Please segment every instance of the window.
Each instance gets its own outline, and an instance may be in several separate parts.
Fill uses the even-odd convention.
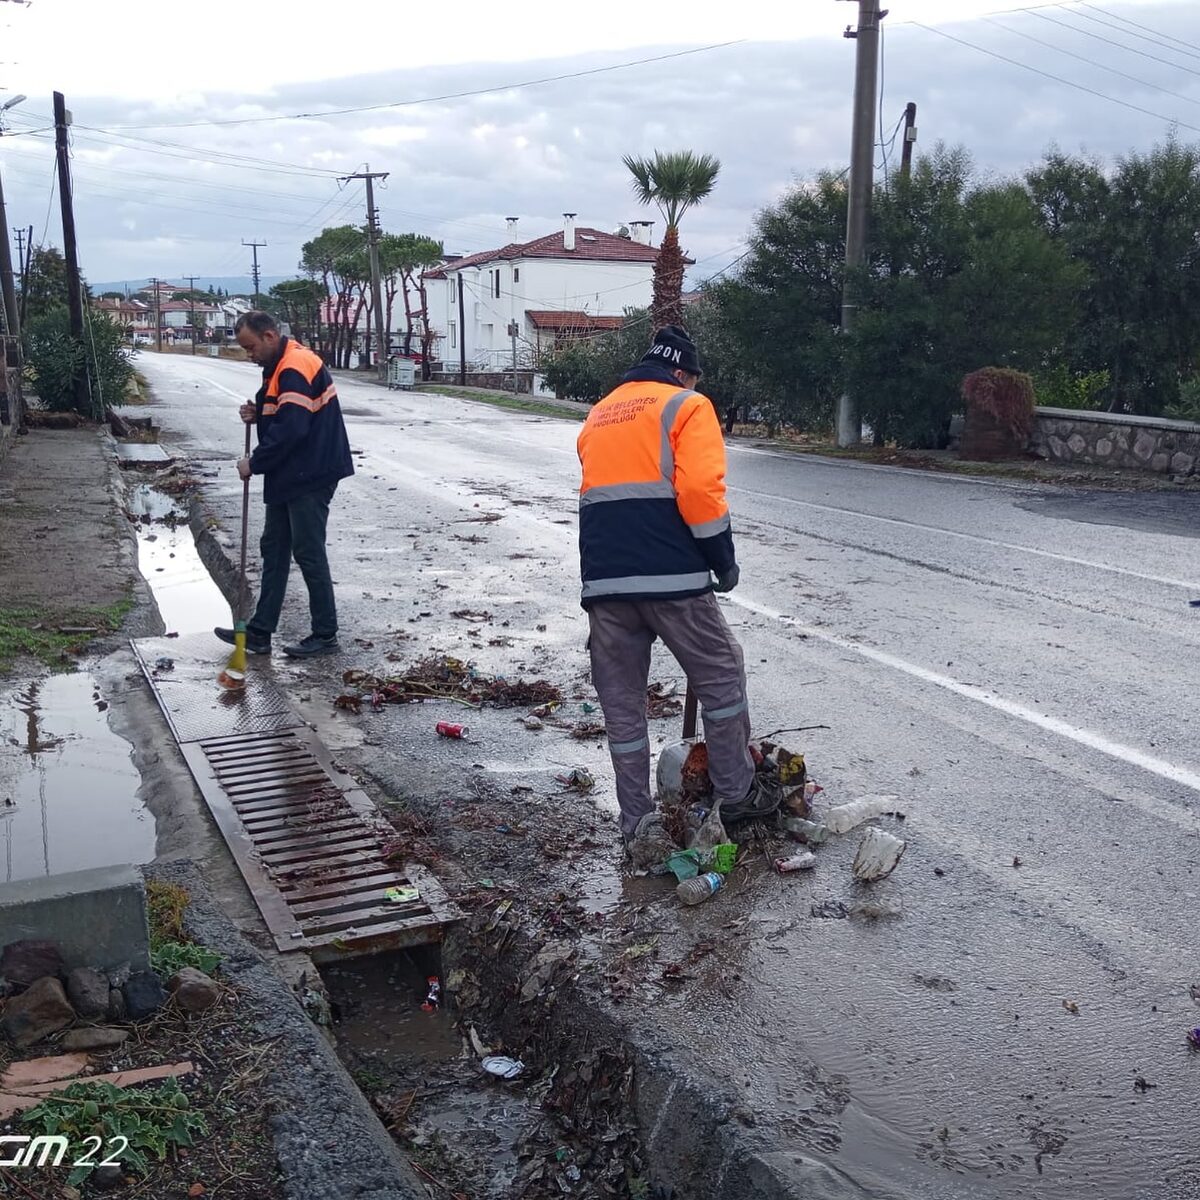
[[[519,283],[520,279],[520,267],[513,267],[513,280],[514,284]]]
[[[453,303],[457,298],[456,292],[457,282],[457,277],[451,276],[449,281],[450,285],[449,294],[450,301]]]
[[[451,349],[457,348],[457,327],[455,322],[448,322],[449,338],[449,344]]]
[[[493,273],[493,296],[498,299],[501,294],[501,273],[500,269],[496,269]]]

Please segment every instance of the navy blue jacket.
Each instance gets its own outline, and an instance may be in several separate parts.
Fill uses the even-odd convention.
[[[282,352],[275,366],[263,369],[264,382],[256,397],[258,444],[250,459],[251,473],[264,475],[264,503],[285,504],[303,494],[331,485],[355,473],[335,386],[320,356],[289,338],[282,339]]]

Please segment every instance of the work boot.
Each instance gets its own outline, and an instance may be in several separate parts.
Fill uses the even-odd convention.
[[[720,815],[727,824],[770,816],[779,809],[783,796],[783,788],[775,771],[758,771],[755,776],[745,797],[737,802],[723,802],[720,807]]]
[[[271,636],[247,628],[246,635],[246,649],[248,653],[259,655],[271,655]],[[213,630],[217,638],[231,645],[235,644],[235,629],[218,627]]]
[[[283,651],[286,656],[299,658],[316,656],[335,653],[339,650],[337,635],[323,636],[311,634],[297,643],[283,646]]]

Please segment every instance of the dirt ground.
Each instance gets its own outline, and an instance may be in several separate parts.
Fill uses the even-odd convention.
[[[91,640],[115,632],[132,610],[137,576],[133,547],[122,526],[124,520],[116,495],[117,469],[101,429],[85,427],[62,430],[33,430],[16,440],[0,467],[0,674],[14,658],[27,653],[56,668],[69,664],[75,653]]]

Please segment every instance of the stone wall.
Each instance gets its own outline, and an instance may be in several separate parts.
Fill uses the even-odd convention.
[[[513,375],[512,371],[482,372],[469,370],[466,375],[466,386],[498,391],[511,391]],[[432,373],[433,382],[451,386],[459,385],[459,374],[457,370],[439,371],[435,369]],[[531,393],[533,382],[533,372],[526,370],[517,370],[519,390],[523,393]]]
[[[1176,420],[1097,412],[1038,407],[1035,411],[1035,423],[1029,447],[1033,453],[1052,462],[1081,463],[1183,476],[1194,475],[1200,462],[1200,424]]]

